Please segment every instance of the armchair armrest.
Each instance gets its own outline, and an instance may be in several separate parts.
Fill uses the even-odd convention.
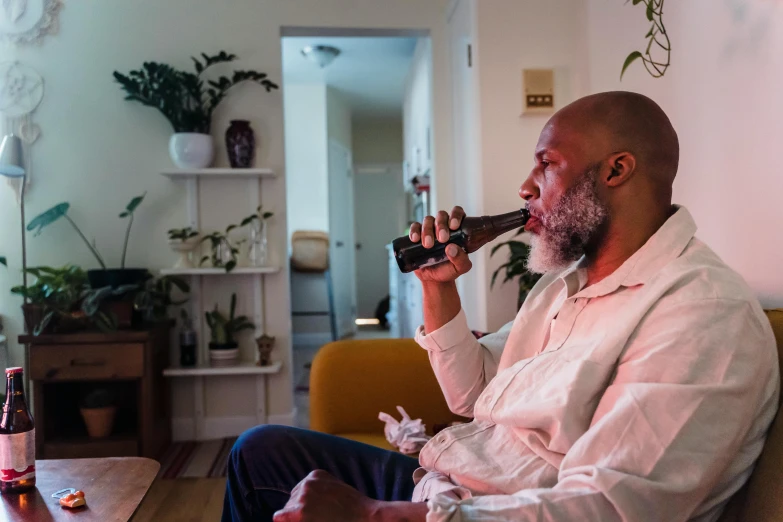
[[[377,417],[382,410],[397,417],[396,406],[400,405],[414,418],[421,418],[430,431],[434,425],[460,419],[450,412],[430,365],[427,353],[411,339],[354,340],[333,342],[322,347],[313,361],[310,379],[310,429],[330,434],[353,433],[383,434],[383,424]]]

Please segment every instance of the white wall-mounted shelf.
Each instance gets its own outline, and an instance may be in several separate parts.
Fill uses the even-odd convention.
[[[236,275],[259,274],[272,274],[280,272],[280,267],[276,266],[267,266],[265,267],[238,267],[229,272],[222,268],[204,268],[182,269],[163,269],[160,271],[161,275],[178,275],[182,276],[189,275],[199,276]]]
[[[245,179],[274,178],[277,176],[272,169],[264,168],[249,168],[245,169],[221,168],[210,168],[206,169],[173,169],[163,170],[161,174],[173,180],[182,179],[207,178],[232,178]]]
[[[163,375],[167,377],[193,377],[216,376],[247,375],[265,375],[278,373],[282,366],[282,362],[275,362],[267,366],[259,366],[254,362],[246,361],[248,362],[240,362],[233,366],[219,367],[204,366],[188,367],[172,367],[164,370]]]

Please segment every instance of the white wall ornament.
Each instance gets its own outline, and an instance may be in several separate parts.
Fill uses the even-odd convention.
[[[17,61],[0,62],[0,113],[2,117],[0,129],[2,135],[13,133],[19,136],[28,146],[33,144],[41,134],[40,127],[32,121],[32,115],[42,101],[44,93],[44,81],[40,74],[33,68]],[[31,171],[30,158],[28,153],[26,165],[27,174],[26,181],[29,186],[31,179]],[[19,193],[18,182],[8,181]]]
[[[0,0],[0,41],[16,45],[23,44],[39,44],[46,34],[55,34],[59,28],[58,16],[63,4],[61,0]]]

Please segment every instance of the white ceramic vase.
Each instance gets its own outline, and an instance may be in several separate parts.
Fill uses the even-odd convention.
[[[214,156],[214,149],[212,136],[207,134],[193,133],[175,133],[170,137],[169,149],[170,155],[172,160],[177,167],[183,169],[199,169],[211,166]]]
[[[184,241],[180,239],[169,240],[169,245],[175,252],[179,254],[179,258],[174,266],[175,269],[191,269],[195,267],[191,258],[191,252],[200,244],[200,236],[195,236]]]

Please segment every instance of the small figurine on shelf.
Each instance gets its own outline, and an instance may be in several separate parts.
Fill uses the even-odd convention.
[[[256,341],[259,355],[258,366],[266,366],[271,364],[271,353],[274,347],[275,338],[265,334],[255,340]]]

